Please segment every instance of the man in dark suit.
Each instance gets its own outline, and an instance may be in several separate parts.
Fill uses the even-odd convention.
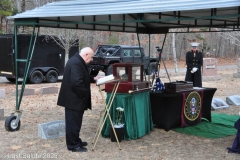
[[[70,58],[65,67],[62,83],[58,98],[57,105],[65,107],[65,114],[66,136],[66,142],[68,150],[75,152],[85,152],[88,150],[83,146],[87,146],[87,142],[83,142],[79,136],[82,124],[82,120],[83,116],[85,110],[91,109],[91,97],[90,82],[93,81],[93,77],[90,77],[89,71],[87,66],[93,59],[94,53],[92,49],[88,47],[81,49],[80,53],[76,53],[75,55]]]
[[[193,87],[202,87],[202,81],[201,68],[203,64],[203,57],[202,52],[200,52],[198,51],[198,47],[199,43],[197,42],[192,42],[191,44],[192,48],[191,51],[187,52],[186,55],[186,61],[187,69],[185,79],[185,81],[189,81],[193,82]]]

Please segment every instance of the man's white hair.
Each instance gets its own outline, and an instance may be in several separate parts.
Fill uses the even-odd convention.
[[[85,47],[80,50],[80,55],[83,55],[87,53],[87,47]]]
[[[89,47],[85,47],[81,49],[79,54],[82,55],[88,54],[94,51]]]

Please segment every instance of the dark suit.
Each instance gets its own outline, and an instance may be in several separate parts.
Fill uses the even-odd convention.
[[[196,51],[196,54],[194,58],[194,53],[191,51],[190,51],[186,53],[186,61],[187,69],[186,74],[185,81],[189,81],[193,82],[193,86],[196,87],[202,87],[202,80],[201,69],[203,62],[203,57],[202,52],[200,52]],[[196,72],[192,73],[191,72],[192,68],[194,68],[195,67],[199,69]]]
[[[66,141],[68,149],[78,148],[81,144],[81,138],[80,140],[79,135],[81,128],[82,122],[82,118],[85,110],[90,109],[91,109],[91,95],[90,86],[91,78],[89,74],[89,71],[85,62],[79,54],[78,53],[76,54],[70,58],[65,67],[64,72],[62,83],[58,98],[57,105],[65,107],[66,137]]]

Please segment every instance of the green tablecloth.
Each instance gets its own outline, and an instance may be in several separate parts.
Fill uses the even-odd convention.
[[[123,120],[125,124],[124,127],[125,127],[124,138],[126,140],[136,139],[141,137],[149,133],[153,128],[152,115],[151,111],[150,94],[149,92],[140,92],[142,93],[130,94],[123,94],[117,93],[113,101],[110,112],[111,117],[113,122],[114,122],[116,117],[115,112],[117,107],[123,107],[124,109],[124,120]],[[109,137],[109,129],[111,125],[108,117],[105,123],[101,133],[103,137]],[[107,93],[106,103],[107,103],[110,97],[111,93]]]

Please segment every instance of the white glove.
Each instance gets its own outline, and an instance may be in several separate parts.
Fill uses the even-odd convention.
[[[191,73],[194,73],[199,69],[195,67],[193,69],[192,67]]]

